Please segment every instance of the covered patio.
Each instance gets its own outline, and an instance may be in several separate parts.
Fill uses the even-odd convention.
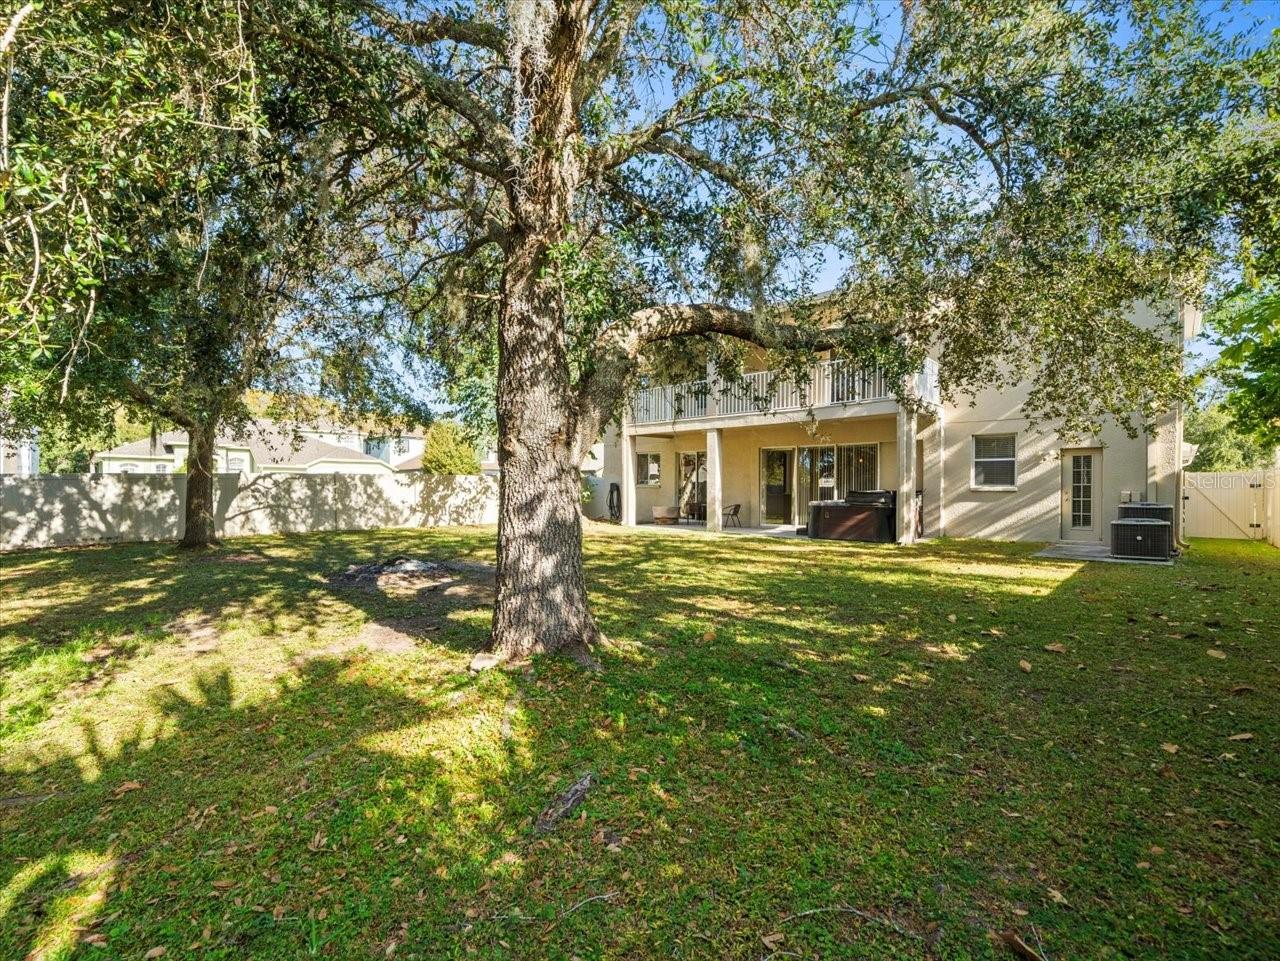
[[[621,434],[621,522],[627,526],[656,527],[663,530],[703,530],[771,536],[795,536],[795,529],[807,525],[810,502],[840,500],[851,490],[891,490],[896,492],[896,527],[904,544],[918,537],[913,519],[918,497],[924,499],[923,533],[933,535],[941,531],[942,475],[942,422],[936,414],[905,411],[895,403],[892,408],[814,422],[799,417],[738,426],[646,425],[624,424]]]

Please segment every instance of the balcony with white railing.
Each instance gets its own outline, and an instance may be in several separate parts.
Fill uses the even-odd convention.
[[[896,399],[892,384],[879,368],[857,368],[845,361],[821,361],[811,368],[808,383],[801,383],[789,374],[775,370],[748,373],[737,383],[717,390],[711,381],[704,380],[641,389],[632,397],[631,422],[636,425],[665,424],[802,411],[812,408],[844,407]],[[923,402],[936,406],[940,401],[937,363],[929,358],[915,377],[914,388]]]

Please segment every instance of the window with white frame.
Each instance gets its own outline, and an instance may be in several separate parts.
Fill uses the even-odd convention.
[[[227,468],[229,473],[243,473],[246,469],[246,460],[242,457],[229,457],[227,463]]]
[[[120,465],[119,473],[125,474],[138,472],[138,465],[134,463],[124,463]]]
[[[1016,457],[1016,434],[978,435],[973,437],[973,462],[972,485],[977,488],[1007,489],[1015,487],[1017,482]]]
[[[637,453],[637,463],[636,484],[646,486],[658,486],[661,482],[660,453]]]
[[[154,465],[154,472],[157,474],[167,474],[169,471],[168,465],[161,463]]]

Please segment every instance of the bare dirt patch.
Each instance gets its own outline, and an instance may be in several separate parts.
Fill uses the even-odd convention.
[[[188,653],[197,655],[211,653],[218,648],[220,636],[214,619],[206,613],[198,612],[186,615],[167,624],[165,628],[175,635],[184,638],[183,650]]]
[[[423,615],[382,621],[366,622],[356,634],[307,652],[294,658],[294,664],[300,664],[318,657],[342,657],[363,648],[369,652],[396,655],[409,654],[440,628],[434,619]]]

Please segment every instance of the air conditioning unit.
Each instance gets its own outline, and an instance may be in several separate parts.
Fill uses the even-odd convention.
[[[1121,503],[1118,508],[1118,518],[1123,519],[1148,518],[1166,521],[1172,524],[1174,520],[1174,505],[1150,502]]]
[[[1173,554],[1173,535],[1172,524],[1166,520],[1147,517],[1119,519],[1111,522],[1111,556],[1126,559],[1153,560],[1169,560]]]

